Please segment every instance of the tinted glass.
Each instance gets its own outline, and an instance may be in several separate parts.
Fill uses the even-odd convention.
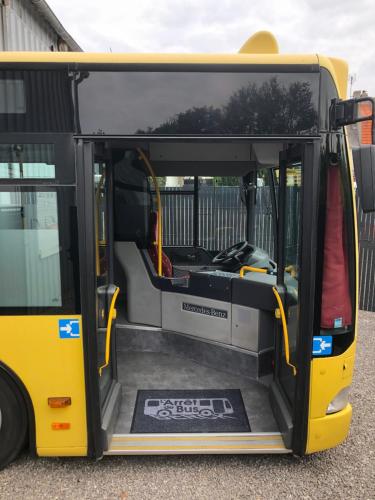
[[[41,71],[32,70],[28,71],[0,71],[0,132],[68,132],[73,131],[74,118],[73,113],[73,104],[71,88],[71,79],[67,70],[59,71]]]
[[[329,116],[329,111],[331,104],[332,99],[337,98],[338,96],[337,90],[331,75],[325,68],[321,68],[320,103],[320,131],[330,131]]]
[[[77,79],[80,129],[82,133],[93,134],[158,134],[162,135],[211,134],[233,135],[242,134],[302,134],[309,135],[317,133],[318,107],[319,73],[238,73],[218,72],[214,73],[182,72],[87,72]]]
[[[0,82],[0,113],[10,113],[14,114],[26,112],[26,104],[24,83],[23,80],[12,79],[2,79]]]
[[[22,179],[45,178],[51,179],[55,178],[55,153],[53,144],[0,144],[0,179]]]

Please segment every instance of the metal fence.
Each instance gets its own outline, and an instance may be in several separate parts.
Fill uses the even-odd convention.
[[[375,213],[364,214],[360,206],[359,200],[357,199],[358,232],[359,244],[359,282],[360,286],[359,295],[359,299],[360,309],[368,311],[375,311]]]
[[[246,239],[246,209],[241,200],[240,190],[239,186],[201,186],[199,190],[199,209],[198,214],[199,244],[209,250],[215,251],[226,248],[238,242]],[[194,198],[192,190],[183,192],[177,188],[165,188],[162,193],[163,203],[163,239],[164,245],[193,245],[193,228]],[[359,276],[360,288],[359,297],[360,309],[371,311],[375,311],[375,214],[363,214],[358,202],[357,203],[359,242]],[[272,219],[272,206],[268,187],[259,187],[257,190],[256,203],[254,207],[254,244],[265,250],[274,258],[274,239]],[[286,233],[286,256],[288,263],[293,262],[293,255],[297,255],[297,250],[299,238],[298,231],[299,227],[298,220],[294,217]],[[299,214],[298,206],[300,202],[299,189],[291,186],[286,197],[287,211],[291,216]]]

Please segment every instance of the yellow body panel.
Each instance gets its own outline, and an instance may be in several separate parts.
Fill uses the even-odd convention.
[[[341,59],[329,57],[318,55],[319,65],[327,69],[331,75],[335,83],[340,99],[346,99],[347,95],[348,77],[348,66],[347,62]]]
[[[354,361],[354,357],[356,342],[354,342],[346,352],[338,356],[323,358],[313,358],[311,365],[311,379],[310,402],[310,419],[320,418],[326,416],[326,412],[329,404],[340,391],[351,384],[353,372]]]
[[[154,54],[132,53],[94,53],[72,52],[0,52],[0,62],[15,63],[61,63],[100,64],[145,64],[149,63],[154,64],[278,64],[282,65],[289,64],[318,64],[318,57],[314,54],[299,54],[295,55],[283,54],[249,54],[245,53],[231,54]]]
[[[0,361],[10,368],[18,376],[25,386],[30,396],[35,413],[36,439],[37,453],[42,456],[73,455],[87,455],[87,445],[86,410],[84,364],[82,337],[71,339],[59,339],[58,319],[77,319],[81,322],[81,317],[76,315],[68,316],[0,316]],[[72,405],[62,409],[53,409],[48,406],[48,397],[70,396],[72,400]],[[71,427],[69,430],[52,430],[52,422],[69,422]]]
[[[335,447],[339,444],[344,441],[348,434],[352,415],[352,408],[349,403],[342,411],[320,418],[310,420],[309,425],[309,430],[307,446],[307,453],[312,453]]]
[[[326,413],[329,404],[342,389],[351,385],[353,373],[356,342],[354,342],[346,352],[339,356],[324,358],[316,358],[311,361],[310,394],[309,418],[308,427],[308,433],[306,453],[312,453],[336,446],[344,440],[349,432],[352,410],[350,405],[341,411],[328,415]]]

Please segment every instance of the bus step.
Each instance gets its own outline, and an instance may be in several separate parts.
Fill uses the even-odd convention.
[[[201,434],[119,434],[113,435],[108,451],[105,452],[106,455],[131,455],[136,454],[140,455],[163,454],[230,454],[291,453],[290,449],[285,448],[284,442],[280,433],[275,432],[273,433],[253,433]]]

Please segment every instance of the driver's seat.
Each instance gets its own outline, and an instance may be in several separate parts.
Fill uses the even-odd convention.
[[[158,228],[158,218],[156,212],[151,212],[151,232],[152,240],[151,245],[148,250],[150,257],[156,271],[158,270],[158,246],[157,242]],[[162,273],[164,277],[171,278],[173,277],[173,266],[168,256],[162,251]]]

